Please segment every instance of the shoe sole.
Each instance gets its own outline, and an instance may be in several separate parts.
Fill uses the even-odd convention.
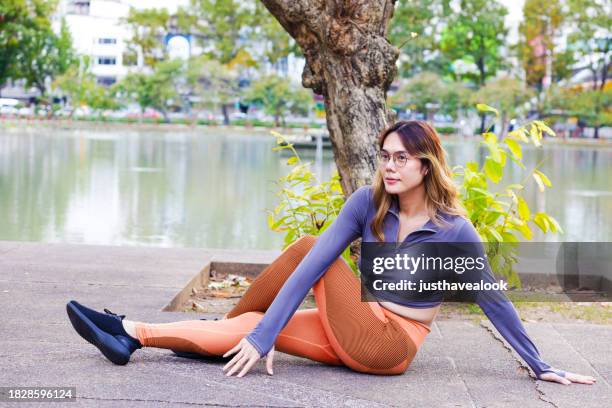
[[[112,362],[117,365],[124,365],[128,363],[131,355],[125,346],[112,336],[102,331],[92,322],[74,305],[70,303],[67,306],[67,313],[72,325],[79,335],[87,341],[98,348],[103,355]]]

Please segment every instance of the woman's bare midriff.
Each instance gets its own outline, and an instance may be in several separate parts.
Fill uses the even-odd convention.
[[[417,321],[426,325],[426,326],[430,327],[432,323],[440,308],[440,304],[434,307],[428,308],[414,308],[401,305],[391,302],[379,302],[381,306],[392,312],[409,319]]]

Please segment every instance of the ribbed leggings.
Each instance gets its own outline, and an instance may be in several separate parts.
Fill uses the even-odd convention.
[[[275,350],[332,365],[345,365],[356,371],[373,374],[387,375],[400,374],[406,370],[430,329],[425,325],[398,315],[382,307],[376,302],[361,302],[360,282],[346,262],[339,256],[313,288],[317,308],[296,311],[275,341]],[[299,239],[286,248],[254,281],[232,310],[221,320],[213,321],[193,320],[156,324],[136,322],[136,329],[139,340],[144,346],[196,353],[208,356],[220,356],[233,347],[255,327],[286,281],[315,243],[317,237],[308,235]]]

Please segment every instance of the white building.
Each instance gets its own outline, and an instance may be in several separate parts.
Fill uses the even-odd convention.
[[[109,86],[116,82],[133,70],[148,70],[144,65],[142,55],[130,55],[127,45],[132,35],[131,29],[122,21],[129,16],[130,7],[140,10],[153,8],[160,9],[165,8],[171,16],[181,7],[189,6],[189,0],[60,0],[56,12],[52,18],[53,29],[59,33],[62,19],[64,18],[71,34],[74,48],[79,55],[89,56],[90,69],[99,84]],[[265,73],[275,72],[299,83],[305,59],[291,55],[274,64],[267,64],[262,68]],[[201,53],[203,49],[187,37],[179,35],[174,36],[170,35],[167,39],[167,53],[172,58],[180,57],[184,58]],[[15,98],[25,100],[38,96],[37,89],[24,89],[24,80],[14,82],[10,81],[2,90],[2,97]],[[251,75],[249,70],[245,70],[245,74]]]
[[[142,69],[143,63],[141,54],[133,62],[126,56],[127,44],[132,34],[127,26],[122,23],[122,19],[127,17],[131,7],[136,9],[157,8],[164,8],[171,14],[175,13],[179,7],[185,7],[189,5],[189,0],[162,1],[158,0],[61,0],[54,22],[58,29],[63,16],[71,32],[75,48],[79,54],[90,56],[92,73],[96,76],[98,83],[105,85],[110,85],[123,77],[132,69]],[[186,57],[200,53],[201,49],[182,36],[171,37],[168,43],[168,54],[172,57]],[[275,66],[267,68],[293,79],[300,80],[304,63],[304,59],[291,55]]]
[[[59,28],[62,16],[65,19],[72,35],[74,47],[79,54],[89,56],[91,63],[91,70],[100,84],[110,85],[117,81],[127,74],[131,68],[142,68],[143,63],[141,55],[137,56],[134,61],[130,61],[127,55],[127,44],[132,34],[127,26],[121,20],[127,17],[131,8],[139,9],[152,8],[166,8],[170,14],[175,13],[179,6],[188,6],[188,0],[162,1],[151,0],[147,1],[139,0],[61,0],[53,23]],[[190,53],[189,43],[186,50],[184,42],[177,42],[184,52]]]

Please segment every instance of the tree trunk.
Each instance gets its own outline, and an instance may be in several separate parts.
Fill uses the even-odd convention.
[[[509,115],[507,111],[502,111],[501,120],[501,128],[499,131],[500,138],[498,139],[501,141],[507,136],[508,132],[509,119]]]
[[[344,193],[348,196],[360,186],[371,183],[376,167],[377,136],[395,117],[386,107],[386,93],[397,72],[395,64],[400,51],[386,40],[386,32],[393,13],[395,0],[385,0],[378,2],[367,0],[342,1],[334,0],[261,0],[266,7],[301,47],[306,60],[302,78],[303,86],[324,97],[327,124],[335,160]]]
[[[230,125],[230,122],[228,108],[228,104],[224,103],[223,102],[221,106],[223,117],[224,125]]]

